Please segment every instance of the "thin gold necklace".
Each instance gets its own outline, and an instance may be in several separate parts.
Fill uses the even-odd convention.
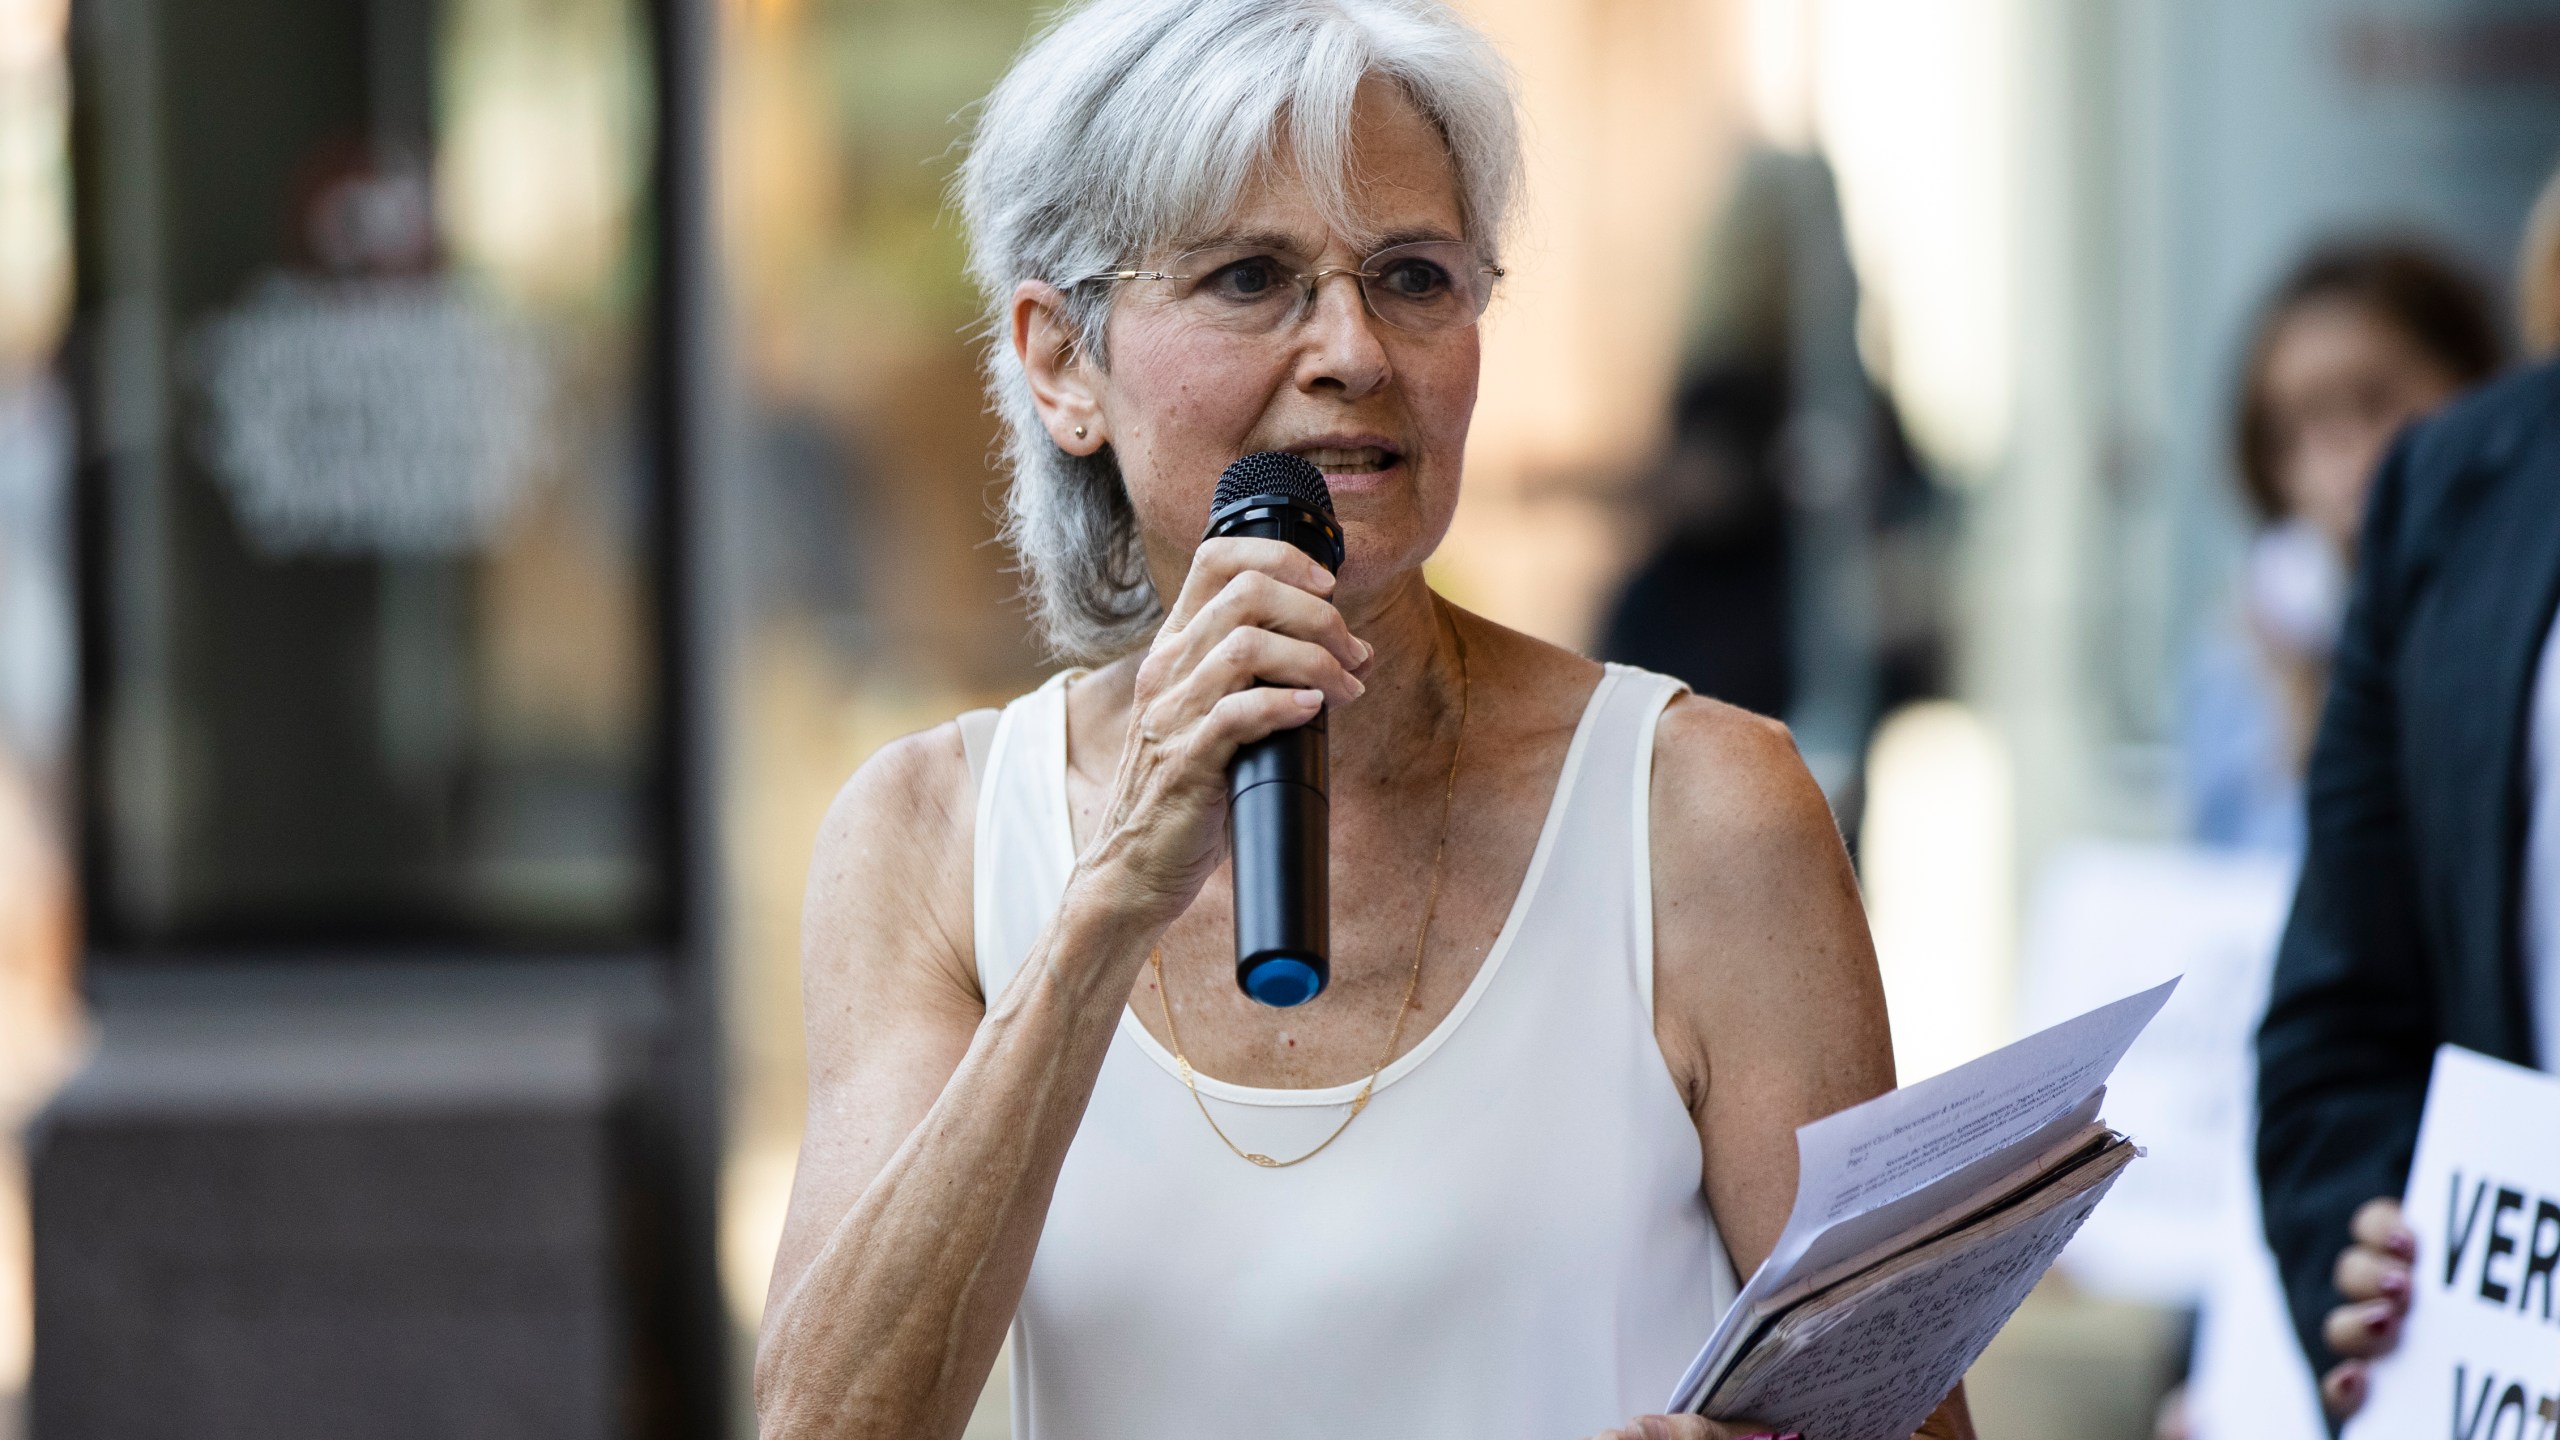
[[[1396,1055],[1412,1007],[1443,876],[1455,783],[1462,754],[1471,699],[1471,679],[1463,636],[1443,602],[1434,596],[1435,612],[1447,627],[1456,652],[1461,684],[1461,703],[1458,727],[1444,789],[1443,811],[1429,890],[1413,950],[1407,987],[1395,1018],[1387,1046],[1372,1074],[1363,1082],[1342,1122],[1317,1146],[1294,1159],[1282,1160],[1241,1148],[1223,1130],[1205,1105],[1170,1008],[1159,944],[1149,955],[1161,1011],[1179,1072],[1203,1118],[1225,1146],[1238,1157],[1260,1167],[1272,1169],[1292,1167],[1314,1158],[1338,1139],[1369,1103],[1379,1076]]]

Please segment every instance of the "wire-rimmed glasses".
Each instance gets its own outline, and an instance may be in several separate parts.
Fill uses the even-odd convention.
[[[1140,283],[1156,286],[1185,314],[1217,328],[1245,334],[1267,334],[1291,325],[1312,311],[1319,283],[1334,274],[1353,277],[1369,313],[1383,323],[1413,333],[1432,333],[1470,326],[1484,313],[1503,268],[1482,264],[1471,246],[1459,241],[1420,241],[1383,248],[1354,267],[1318,268],[1312,260],[1282,248],[1235,243],[1203,247],[1178,254],[1164,270],[1138,269],[1111,271],[1081,277],[1072,283]]]

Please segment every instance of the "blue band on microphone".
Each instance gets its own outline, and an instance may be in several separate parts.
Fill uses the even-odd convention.
[[[1275,1008],[1293,1007],[1314,998],[1322,988],[1321,978],[1313,967],[1300,960],[1286,956],[1269,958],[1258,963],[1242,977],[1243,988],[1256,1001]]]

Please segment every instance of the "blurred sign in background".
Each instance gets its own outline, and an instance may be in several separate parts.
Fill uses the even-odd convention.
[[[717,1221],[673,1207],[668,1256],[717,1242],[721,1313],[694,1319],[751,1334],[800,1132],[797,908],[811,837],[841,779],[885,739],[1032,686],[1044,672],[992,540],[997,477],[947,181],[970,111],[1041,13],[1014,0],[0,0],[0,1120],[31,1116],[68,1074],[114,1074],[118,1006],[214,1006],[182,1074],[311,1073],[325,1090],[391,1053],[468,1071],[493,1015],[543,1020],[514,1050],[557,1059],[507,1093],[626,1109],[708,1144],[686,1107],[718,1110]],[[1530,209],[1493,312],[1464,505],[1433,576],[1458,602],[1557,642],[1660,665],[1789,720],[1856,842],[1908,1079],[1979,1054],[2063,996],[2130,991],[2156,968],[2247,1006],[2283,861],[2189,849],[2178,709],[2191,656],[2229,628],[2246,525],[2230,472],[2229,401],[2247,328],[2267,288],[2315,240],[2386,229],[2423,236],[2500,285],[2560,139],[2560,26],[2524,0],[1466,0],[1518,70],[1531,143]],[[2143,1436],[2179,1368],[2197,1287],[2093,1249],[2032,1305],[1976,1377],[1986,1435]],[[2156,1153],[2229,1179],[2239,1084],[2244,1026],[2219,1010],[2171,1036]],[[0,1395],[31,1374],[34,1281],[20,1171],[0,1171]],[[694,1177],[604,1121],[605,1172],[680,1192]],[[2245,1212],[2196,1203],[2184,1255],[2250,1232]],[[717,251],[718,325],[685,279],[705,237]],[[1690,276],[1681,306],[1611,275]],[[687,1046],[717,1027],[729,1082]],[[2131,1230],[2180,1225],[2166,1202]]]

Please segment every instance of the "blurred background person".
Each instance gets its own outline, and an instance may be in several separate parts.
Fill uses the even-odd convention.
[[[2301,775],[2325,690],[2330,655],[2344,610],[2357,532],[2371,479],[2388,443],[2403,427],[2497,370],[2505,349],[2487,293],[2456,261],[2421,241],[2394,238],[2336,242],[2307,255],[2269,297],[2246,350],[2234,412],[2235,473],[2253,528],[2240,586],[2241,635],[2209,642],[2195,662],[2183,727],[2193,833],[2202,844],[2298,852],[2302,835]]]
[[[1931,509],[1933,492],[1890,401],[1856,357],[1859,292],[1832,170],[1823,157],[1760,146],[1747,151],[1699,246],[1671,407],[1666,454],[1646,474],[1635,499],[1642,552],[1610,609],[1601,645],[1607,657],[1677,675],[1699,691],[1766,715],[1786,716],[1797,698],[1796,561],[1812,457],[1802,447],[1834,438],[1816,434],[1831,406],[1849,415],[1851,477],[1869,518],[1886,527]],[[1895,677],[1877,701],[1885,709],[1933,689],[1940,676],[1920,657],[1905,654],[1897,663],[1919,674]],[[1824,394],[1832,367],[1844,372],[1847,394]]]
[[[1632,508],[1640,555],[1609,610],[1599,649],[1606,658],[1674,674],[1702,693],[1791,723],[1817,755],[1828,724],[1849,727],[1833,744],[1862,755],[1877,720],[1895,708],[1942,692],[1946,680],[1943,587],[1946,493],[1926,475],[1892,401],[1858,357],[1859,291],[1832,170],[1825,158],[1762,145],[1748,151],[1699,248],[1663,458],[1645,473]],[[1855,776],[1833,775],[1828,789],[1854,845],[1859,807]]]
[[[2207,852],[2194,859],[2183,907],[2193,917],[2214,913],[2217,897],[2255,889],[2260,898],[2212,943],[2184,945],[2171,964],[2189,975],[2188,991],[2227,1011],[2211,1073],[2216,1084],[2245,1089],[2245,1053],[2273,961],[2272,901],[2290,883],[2303,832],[2301,770],[2325,686],[2366,488],[2386,446],[2400,428],[2494,371],[2503,346],[2486,293],[2458,262],[2422,240],[2393,236],[2330,241],[2299,260],[2263,304],[2243,351],[2231,419],[2231,474],[2255,529],[2242,564],[2234,627],[2207,640],[2191,664],[2182,733],[2192,838]],[[2211,1213],[2195,1226],[2208,1245],[2198,1277],[2193,1406],[2184,1387],[2163,1407],[2162,1440],[2256,1436],[2261,1440],[2314,1440],[2318,1427],[2307,1371],[2291,1362],[2289,1337],[2250,1179],[2246,1106],[2232,1103],[2207,1110],[2219,1122],[2199,1133],[2161,1135],[2179,1159],[2191,1145],[2214,1168]]]
[[[2528,216],[2515,267],[2517,331],[2524,355],[2530,359],[2545,359],[2560,351],[2560,172],[2555,172],[2543,187]]]
[[[2398,1209],[2435,1048],[2448,1042],[2519,1064],[2552,1066],[2560,1055],[2560,630],[2551,623],[2560,591],[2560,367],[2544,364],[2483,389],[2401,437],[2373,483],[2352,594],[2309,770],[2308,847],[2260,1038],[2258,1165],[2268,1237],[2282,1269],[2292,1320],[2332,1416],[2351,1415],[2365,1395],[2369,1361],[2397,1344],[2416,1252]]]

